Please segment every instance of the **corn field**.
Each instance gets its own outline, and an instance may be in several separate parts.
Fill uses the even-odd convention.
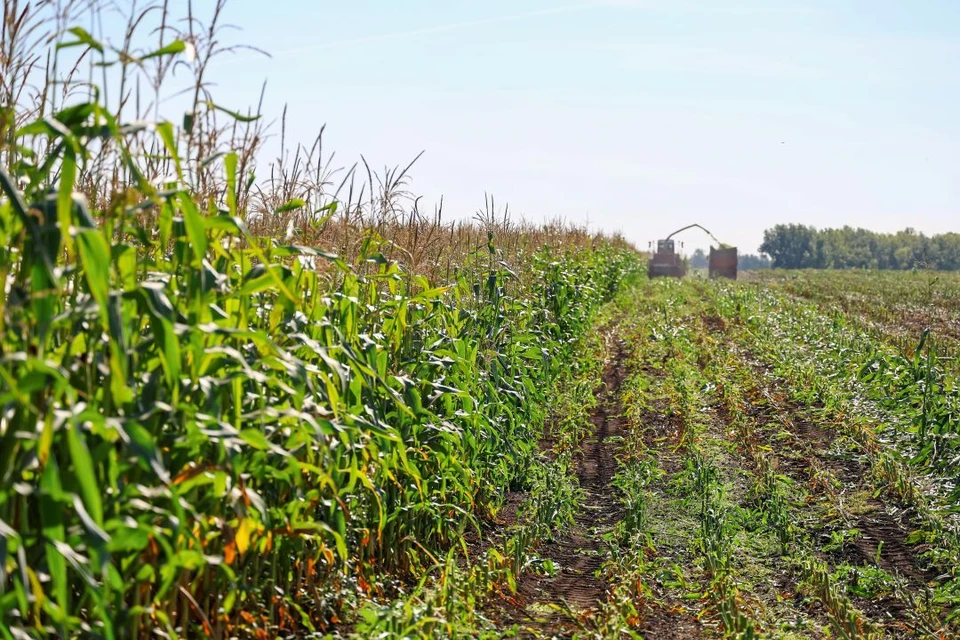
[[[316,207],[302,192],[273,208],[276,217],[310,211],[301,233],[276,234],[253,209],[242,155],[231,150],[192,173],[194,124],[126,124],[103,102],[93,99],[72,103],[6,130],[0,211],[0,269],[7,288],[1,300],[3,425],[0,429],[0,604],[4,636],[191,637],[198,633],[224,638],[246,628],[312,632],[330,625],[351,599],[381,588],[380,576],[413,576],[463,537],[508,489],[523,484],[531,467],[545,394],[597,306],[614,293],[639,263],[630,247],[572,230],[515,228],[491,218],[480,225],[446,225],[412,214],[400,221],[383,209],[373,224],[360,204],[331,197]],[[110,56],[106,47],[77,27],[62,40]],[[176,39],[128,64],[178,55],[187,45]],[[431,273],[419,274],[423,259],[388,257],[398,252],[426,252],[435,262]],[[120,179],[125,190],[106,200],[101,189],[87,189],[92,180],[103,186]],[[175,173],[159,186],[151,173],[159,157]],[[124,177],[102,174],[104,157],[119,164]],[[329,251],[335,227],[347,255]],[[223,173],[212,194],[207,167]]]
[[[239,47],[224,41],[226,1],[179,11],[167,1],[120,7],[93,2],[11,2],[4,3],[0,65],[0,622],[1,638],[614,638],[955,638],[960,632],[960,466],[956,278],[950,274],[808,271],[752,274],[736,282],[646,279],[644,257],[625,239],[558,222],[520,225],[490,197],[473,219],[447,221],[441,206],[427,213],[412,194],[411,165],[375,173],[365,161],[338,171],[324,151],[322,132],[310,145],[290,147],[281,117],[282,156],[264,166],[259,155],[270,130],[259,108],[239,112],[214,100],[209,63]],[[107,12],[119,12],[125,35],[120,46],[87,27]],[[188,101],[184,114],[160,113],[171,90]]]

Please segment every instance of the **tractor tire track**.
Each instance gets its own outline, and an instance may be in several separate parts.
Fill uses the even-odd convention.
[[[600,575],[607,547],[601,536],[619,520],[621,513],[619,498],[610,483],[617,469],[617,444],[612,440],[624,432],[626,423],[619,397],[621,387],[626,377],[627,349],[623,342],[617,338],[612,357],[606,363],[600,388],[596,392],[596,405],[591,413],[592,433],[583,439],[575,456],[576,473],[584,498],[572,528],[567,534],[553,541],[542,543],[536,552],[539,557],[553,562],[559,569],[554,576],[525,573],[518,580],[516,597],[500,605],[498,613],[501,622],[512,622],[520,628],[521,638],[567,638],[578,632],[607,597],[608,587]]]

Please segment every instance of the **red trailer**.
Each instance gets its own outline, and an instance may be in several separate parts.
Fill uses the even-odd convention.
[[[714,248],[712,246],[710,250],[708,272],[710,278],[722,277],[737,280],[738,256],[736,247]]]

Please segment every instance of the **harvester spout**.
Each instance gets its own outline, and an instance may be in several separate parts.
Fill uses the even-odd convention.
[[[696,223],[695,223],[677,230],[668,235],[666,239],[668,240],[675,235],[683,231],[693,228],[699,228],[710,236],[717,244],[719,248],[726,248],[730,246],[724,243],[720,242],[711,232],[704,227]]]

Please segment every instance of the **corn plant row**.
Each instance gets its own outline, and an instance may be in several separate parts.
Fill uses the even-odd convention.
[[[960,336],[955,324],[960,316],[960,276],[953,272],[920,271],[903,272],[851,270],[803,270],[799,271],[772,271],[758,275],[767,286],[814,301],[827,314],[842,312],[860,328],[870,333],[878,339],[892,344],[904,350],[911,350],[916,346],[917,337],[924,327],[930,327],[936,336],[939,350],[952,358],[957,355]],[[955,363],[943,362],[948,366]]]
[[[521,264],[506,265],[491,235],[449,282],[431,282],[384,258],[376,231],[366,232],[355,264],[319,249],[251,235],[235,197],[243,188],[234,154],[220,158],[227,187],[222,205],[211,198],[200,202],[173,180],[158,187],[129,162],[138,198],[95,212],[74,191],[74,179],[92,137],[123,150],[128,130],[97,102],[80,104],[25,128],[20,135],[47,138],[54,155],[19,161],[16,175],[0,174],[0,272],[6,285],[0,301],[0,349],[0,637],[123,637],[309,633],[330,627],[359,599],[395,589],[378,577],[411,575],[426,569],[509,490],[523,485],[533,462],[545,395],[597,308],[639,264],[632,250],[600,240],[576,253],[559,247],[534,247]]]
[[[791,506],[798,501],[790,495],[786,478],[775,471],[768,456],[761,447],[754,420],[748,417],[748,404],[740,390],[749,388],[749,376],[742,364],[733,359],[728,359],[714,371],[723,373],[718,383],[723,390],[722,397],[729,415],[735,416],[731,424],[736,432],[741,451],[745,454],[752,468],[758,495],[763,497],[762,507],[768,516],[768,522],[776,531],[784,552],[812,593],[828,613],[831,624],[839,637],[847,639],[882,637],[881,631],[874,625],[852,604],[843,587],[833,576],[829,564],[819,558],[816,552],[817,548],[809,533],[799,523],[803,521]]]
[[[652,547],[648,531],[647,510],[648,498],[652,484],[663,475],[652,456],[630,458],[624,461],[611,482],[621,494],[621,502],[624,514],[607,541],[609,545],[608,557],[604,567],[604,573],[611,587],[608,599],[601,604],[600,611],[596,617],[596,628],[593,637],[602,638],[629,637],[644,614],[644,602],[656,600],[656,595],[646,582],[646,578],[654,570],[647,561],[646,552]]]
[[[716,340],[702,338],[697,343],[706,353],[708,378],[720,391],[720,398],[735,434],[739,451],[745,458],[753,478],[755,495],[762,499],[760,505],[767,517],[767,523],[775,530],[787,563],[797,575],[803,588],[822,605],[837,636],[848,640],[885,637],[883,630],[856,608],[830,564],[818,555],[820,546],[803,524],[804,519],[798,505],[808,505],[810,501],[791,495],[792,480],[776,472],[769,458],[769,448],[762,445],[763,441],[757,430],[758,423],[745,396],[746,391],[757,391],[754,374],[737,354]],[[831,482],[825,482],[821,472],[818,487],[829,495],[832,490]],[[782,408],[778,408],[775,419],[786,420]],[[811,454],[807,459],[810,465],[817,466],[816,458]],[[753,393],[754,398],[768,399],[761,393]],[[700,313],[708,312],[709,300],[706,304]],[[842,510],[839,499],[832,504]],[[803,448],[797,441],[789,446]],[[918,608],[916,619],[923,621]],[[939,621],[934,621],[933,628],[939,628]]]
[[[727,317],[745,321],[751,345],[757,350],[757,355],[773,366],[776,373],[789,381],[796,397],[807,404],[818,404],[870,454],[876,472],[889,480],[892,488],[928,515],[947,539],[957,539],[960,524],[952,514],[960,500],[960,489],[956,481],[960,463],[956,433],[960,433],[960,389],[955,378],[939,366],[934,354],[924,353],[922,335],[913,354],[905,355],[884,347],[852,328],[841,317],[825,318],[812,306],[770,293],[742,289],[718,291],[718,310]]]
[[[653,325],[660,326],[658,316],[662,310],[657,299],[647,296],[645,288],[635,287],[625,292],[615,301],[620,311],[619,332],[623,340],[631,345],[628,368],[637,372],[628,379],[621,390],[620,401],[629,420],[618,457],[618,468],[610,484],[619,494],[622,511],[621,518],[606,536],[608,548],[603,574],[610,587],[609,596],[593,619],[594,626],[578,638],[601,638],[644,637],[637,627],[656,609],[663,610],[679,606],[679,601],[663,603],[665,594],[657,576],[679,568],[665,566],[657,556],[662,541],[654,529],[663,516],[660,512],[663,489],[667,476],[656,453],[646,444],[649,417],[668,405],[666,384],[661,379],[662,369],[652,370],[662,364],[660,351],[648,342]]]
[[[861,335],[861,344],[842,349],[843,360],[855,352],[861,359],[847,368],[851,371],[858,367],[857,380],[874,388],[870,400],[893,414],[863,419],[864,400],[836,383],[820,381],[830,389],[815,390],[814,399],[825,393],[827,406],[847,404],[847,412],[836,422],[851,434],[869,456],[872,474],[886,487],[891,496],[914,509],[917,523],[916,541],[936,545],[944,566],[955,566],[960,558],[960,523],[956,518],[958,456],[948,451],[954,447],[958,419],[957,380],[953,369],[956,359],[939,356],[940,349],[953,354],[950,337],[934,336],[926,330],[915,336],[906,354],[876,344],[893,338],[894,345],[906,345],[905,338],[883,329],[874,341]],[[805,272],[780,284],[788,292],[810,297],[824,305],[843,298],[853,303],[841,305],[851,313],[859,312],[872,319],[892,310],[895,300],[931,303],[947,314],[957,307],[957,280],[955,274],[826,273]],[[861,329],[859,318],[833,314],[831,320],[820,322],[848,335]],[[906,422],[916,441],[904,443],[903,427],[894,426]],[[808,365],[802,382],[808,386],[818,373]],[[788,306],[795,303],[811,315],[809,305],[791,302],[779,296]],[[836,379],[840,374],[835,367],[823,373]],[[891,439],[902,446],[889,447]]]
[[[359,615],[353,636],[358,638],[379,637],[429,638],[440,637],[499,637],[495,622],[489,619],[484,607],[492,598],[507,597],[516,593],[518,580],[523,573],[543,569],[535,548],[540,542],[555,537],[571,525],[582,496],[570,466],[571,449],[589,429],[589,412],[595,401],[594,391],[603,365],[603,342],[600,336],[605,314],[601,312],[593,326],[571,351],[575,356],[554,381],[546,403],[550,408],[547,420],[551,436],[555,439],[555,457],[537,456],[531,464],[527,476],[526,498],[517,513],[518,522],[504,536],[495,521],[488,523],[490,534],[499,536],[490,547],[479,553],[462,554],[462,548],[454,547],[427,572],[409,596],[367,603]]]
[[[686,292],[673,283],[663,283],[658,313],[651,318],[650,334],[656,344],[646,346],[658,354],[664,375],[659,382],[670,412],[680,426],[676,445],[680,450],[683,469],[679,474],[685,489],[697,504],[698,530],[695,535],[695,544],[710,584],[704,586],[703,594],[710,598],[714,615],[718,618],[725,637],[758,638],[759,627],[748,612],[732,562],[733,549],[731,543],[733,534],[723,482],[723,473],[703,449],[701,441],[711,426],[711,415],[703,410],[710,402],[704,395],[705,381],[698,364],[698,354],[690,318],[685,307]]]
[[[851,437],[865,454],[878,491],[884,490],[897,503],[910,508],[912,525],[917,529],[908,537],[908,542],[923,542],[927,549],[924,553],[929,562],[947,572],[948,580],[937,587],[935,600],[943,607],[956,599],[955,593],[956,571],[959,547],[955,522],[943,506],[943,492],[930,489],[931,478],[919,476],[915,461],[905,460],[893,443],[883,438],[884,426],[877,427],[878,418],[865,411],[863,401],[851,404],[857,396],[850,392],[850,387],[858,388],[865,383],[859,379],[852,385],[836,375],[829,380],[819,379],[814,392],[807,386],[811,380],[810,359],[796,352],[787,355],[782,338],[775,347],[762,332],[754,330],[744,335],[744,339],[758,352],[766,355],[778,349],[777,361],[769,360],[775,372],[790,383],[789,391],[803,402],[821,402],[824,408],[820,410],[841,432]],[[916,618],[919,624],[934,628],[937,624],[926,621],[925,604],[917,602],[907,608],[917,612]],[[807,362],[807,367],[797,366],[791,357]],[[900,591],[905,600],[910,601],[910,594]],[[947,622],[951,623],[953,616],[947,616]],[[760,323],[756,321],[750,327],[757,327]]]
[[[368,603],[354,632],[357,638],[385,635],[389,637],[499,637],[505,630],[497,627],[488,610],[491,599],[516,595],[518,578],[528,572],[547,572],[556,570],[537,554],[538,544],[561,536],[574,522],[574,516],[583,498],[571,462],[571,456],[591,427],[590,414],[597,401],[595,394],[608,353],[608,337],[614,331],[612,314],[617,308],[616,302],[609,302],[600,310],[590,329],[571,349],[571,359],[555,379],[546,404],[550,407],[544,435],[553,446],[535,458],[527,474],[526,497],[517,510],[517,523],[503,531],[498,531],[496,522],[488,523],[494,544],[479,556],[454,558],[455,547],[435,568],[436,577],[425,576],[410,597],[378,604]]]
[[[805,529],[797,524],[803,520],[793,507],[797,502],[789,493],[783,477],[776,474],[761,447],[743,393],[750,385],[742,364],[728,355],[714,338],[708,337],[702,324],[691,335],[689,353],[697,356],[684,358],[692,370],[682,374],[685,380],[701,380],[694,388],[716,388],[723,411],[722,415],[735,435],[740,451],[746,455],[747,467],[755,485],[754,494],[761,499],[760,507],[766,515],[765,522],[777,534],[787,566],[791,566],[810,594],[821,603],[835,632],[842,638],[864,638],[883,637],[879,629],[853,606],[842,585],[834,575],[829,564],[820,559],[815,552],[818,547]],[[710,481],[721,473],[696,450],[692,459],[695,484],[699,487],[715,487],[718,483]],[[720,608],[726,628],[735,630],[737,637],[750,637],[760,630],[732,606],[728,612]],[[675,313],[702,315],[708,310],[704,300],[685,299],[680,309],[674,308]],[[718,550],[730,545],[732,532],[722,536],[702,537],[712,548]],[[722,522],[722,512],[718,508],[713,519]],[[712,558],[730,558],[729,554],[713,553]],[[706,403],[701,398],[694,406],[702,406]],[[722,531],[722,527],[714,526],[713,530]]]
[[[860,612],[846,595],[844,586],[837,579],[829,564],[817,556],[819,546],[808,532],[798,525],[802,520],[799,513],[790,506],[799,503],[789,492],[790,481],[776,472],[758,442],[753,420],[746,417],[746,404],[736,399],[735,394],[728,397],[730,412],[740,412],[741,419],[735,421],[739,438],[753,466],[757,481],[758,493],[764,496],[764,507],[768,512],[770,521],[780,535],[785,551],[809,588],[829,613],[834,628],[842,638],[858,638],[885,637],[883,631]],[[930,591],[926,588],[926,598],[918,598],[911,587],[895,576],[891,576],[894,594],[910,618],[914,635],[922,637],[940,638],[945,632],[940,617],[930,609]],[[837,495],[829,479],[829,470],[822,469],[813,473],[818,479],[817,487],[838,511],[843,511],[841,496]],[[735,371],[736,364],[729,370],[746,382],[749,374],[745,371]],[[817,468],[816,460],[810,459],[811,466]]]
[[[543,405],[550,408],[547,420],[550,435],[555,441],[552,457],[535,455],[525,475],[523,487],[528,496],[518,511],[519,522],[505,540],[496,534],[497,543],[475,556],[465,553],[462,544],[452,547],[444,557],[429,559],[433,564],[409,595],[391,594],[367,602],[359,613],[351,635],[360,639],[373,636],[431,638],[441,636],[500,637],[494,621],[487,619],[486,605],[491,598],[515,593],[518,578],[525,572],[546,570],[535,551],[538,544],[559,534],[571,524],[582,495],[570,466],[570,455],[590,427],[590,409],[595,403],[594,393],[604,361],[603,348],[612,304],[606,304],[607,311],[601,313],[586,336],[569,347],[570,359],[558,374]],[[490,533],[498,534],[495,523],[489,522]]]
[[[793,303],[781,296],[774,299],[742,290],[735,301],[728,291],[721,294],[719,309],[729,317],[747,318],[749,340],[763,358],[774,366],[774,371],[793,383],[791,389],[805,403],[821,403],[825,412],[860,445],[870,459],[873,473],[885,482],[893,495],[915,509],[921,521],[948,547],[955,548],[960,538],[960,524],[955,516],[959,490],[955,477],[960,463],[954,450],[959,417],[957,380],[938,366],[935,354],[923,353],[924,335],[910,357],[882,347],[848,326],[841,317],[825,318],[808,305]],[[770,314],[772,307],[785,312]]]
[[[684,426],[684,439],[686,472],[690,477],[695,494],[700,497],[700,542],[707,570],[712,579],[711,594],[726,637],[748,640],[761,637],[759,626],[747,613],[738,589],[736,575],[732,565],[732,544],[733,530],[723,486],[721,482],[722,472],[710,458],[706,457],[699,444],[700,435],[709,429],[712,418],[703,411],[710,401],[701,392],[708,386],[702,368],[703,356],[710,356],[702,351],[695,327],[691,326],[688,332],[671,337],[679,344],[668,363],[668,369],[672,370],[674,386],[678,396],[675,402],[675,408]]]
[[[617,470],[610,484],[619,494],[622,511],[622,516],[605,538],[609,547],[602,573],[610,587],[608,599],[600,604],[599,610],[594,617],[594,627],[584,638],[604,638],[638,637],[634,629],[643,616],[643,602],[656,596],[644,581],[650,569],[646,561],[645,552],[652,546],[648,532],[647,507],[651,486],[662,474],[655,459],[646,452],[639,423],[632,419],[621,444]],[[626,343],[636,345],[641,341],[641,329],[646,321],[644,310],[637,303],[636,287],[619,296],[616,303],[620,311],[619,334]],[[646,392],[630,398],[630,390],[644,374],[635,374],[618,393],[627,415],[640,403],[651,400]],[[635,369],[641,358],[635,349],[631,349],[627,368]]]

